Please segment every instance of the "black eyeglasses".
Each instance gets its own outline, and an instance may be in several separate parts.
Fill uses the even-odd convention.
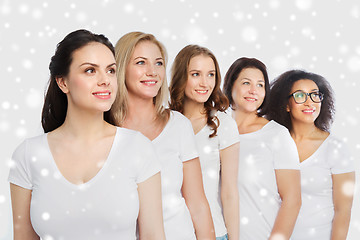
[[[319,92],[318,91],[314,92],[307,93],[302,91],[303,90],[298,90],[288,96],[290,98],[292,96],[296,104],[301,104],[306,102],[308,97],[309,96],[311,100],[315,103],[320,103],[323,99],[323,93]]]

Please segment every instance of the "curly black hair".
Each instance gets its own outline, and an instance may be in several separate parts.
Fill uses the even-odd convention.
[[[289,97],[290,93],[292,87],[296,81],[305,79],[314,81],[318,87],[320,92],[324,94],[323,100],[321,103],[320,113],[314,123],[316,127],[324,131],[329,132],[334,117],[335,111],[334,93],[328,81],[323,77],[317,74],[309,72],[302,70],[291,70],[282,74],[273,80],[271,84],[270,99],[268,107],[268,112],[266,116],[270,120],[274,120],[280,124],[288,128],[290,132],[292,129],[292,124],[290,114],[286,109],[289,102]]]

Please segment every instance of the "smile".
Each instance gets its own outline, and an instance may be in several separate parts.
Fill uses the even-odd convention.
[[[111,92],[110,91],[106,91],[104,92],[97,92],[93,93],[94,96],[101,99],[110,99],[111,95]]]
[[[194,91],[200,94],[204,94],[208,93],[208,90],[196,90]]]
[[[244,99],[248,101],[253,102],[257,101],[257,99],[249,97],[245,97]]]
[[[315,109],[305,109],[307,110],[302,110],[303,113],[307,114],[311,114],[315,112]]]
[[[141,83],[146,85],[147,86],[152,86],[157,84],[155,83],[159,82],[155,80],[143,80],[145,81],[140,81]]]

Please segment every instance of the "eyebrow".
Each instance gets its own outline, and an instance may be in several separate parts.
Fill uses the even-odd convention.
[[[149,60],[147,59],[149,58],[139,56],[139,57],[134,58],[134,60],[141,59]],[[154,60],[163,60],[163,58],[161,57],[159,57]]]
[[[81,64],[79,67],[86,65],[90,65],[94,67],[99,67],[99,65],[92,63],[84,62],[86,63]],[[114,65],[116,65],[115,61],[114,63],[109,64],[106,68],[108,68]]]
[[[188,71],[190,72],[195,71],[200,72],[202,70],[193,69]],[[207,71],[210,72],[216,72],[216,70],[209,70],[211,71]]]
[[[253,80],[245,77],[246,78],[242,78],[242,80],[246,80],[253,81]],[[265,80],[261,80],[263,79],[259,80],[254,80],[255,81],[265,82]]]

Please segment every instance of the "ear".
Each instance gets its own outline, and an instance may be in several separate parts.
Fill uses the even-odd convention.
[[[290,108],[288,104],[286,106],[286,111],[289,112],[290,112]]]
[[[58,86],[65,94],[69,92],[69,89],[68,88],[66,79],[63,77],[56,77],[56,81]]]

